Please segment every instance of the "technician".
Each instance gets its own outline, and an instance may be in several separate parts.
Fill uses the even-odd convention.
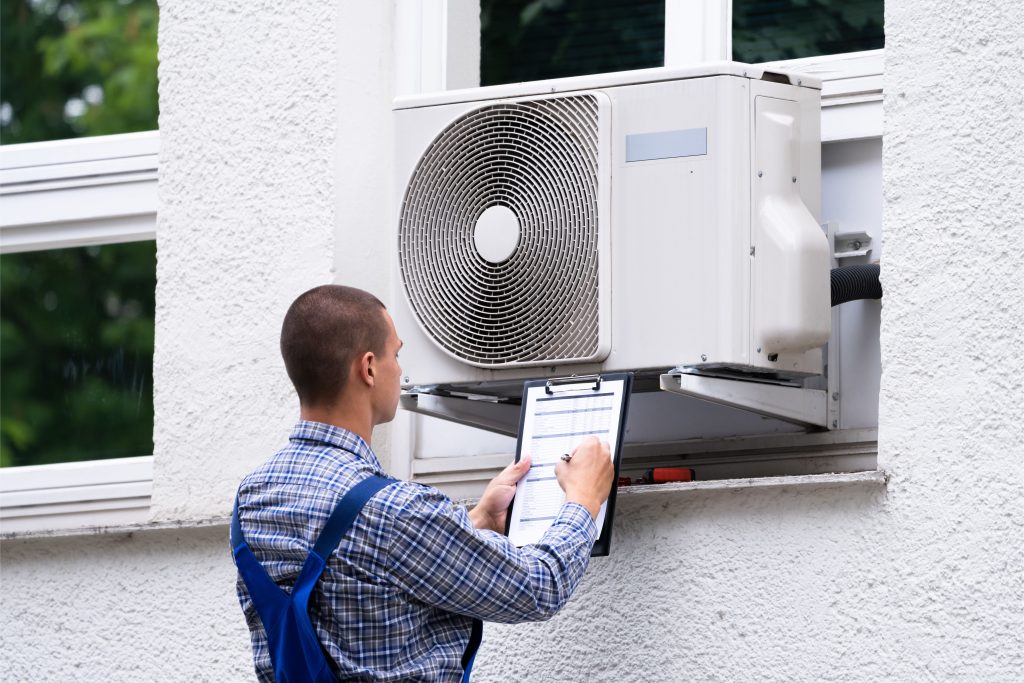
[[[432,487],[400,481],[384,487],[369,500],[332,554],[310,598],[309,617],[339,679],[361,681],[461,681],[475,619],[509,623],[548,619],[566,603],[584,574],[598,530],[594,521],[611,488],[614,473],[608,446],[590,437],[575,449],[569,462],[559,462],[555,473],[567,497],[554,523],[538,544],[517,548],[503,535],[506,513],[517,483],[530,469],[528,457],[507,467],[487,486],[479,503],[469,511]],[[400,393],[399,336],[383,304],[369,293],[348,287],[327,284],[300,295],[286,314],[281,333],[281,349],[287,371],[300,399],[300,417],[288,445],[243,479],[238,492],[238,515],[245,538],[261,565],[278,585],[290,588],[326,521],[342,496],[363,478],[385,474],[370,446],[373,427],[394,418]],[[274,680],[264,628],[241,579],[237,593],[250,631],[256,672],[260,681]]]

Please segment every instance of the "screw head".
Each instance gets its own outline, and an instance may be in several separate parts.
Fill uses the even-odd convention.
[[[761,347],[757,347],[756,351],[757,353],[761,353],[762,352],[762,348]]]
[[[403,379],[404,382],[407,383],[409,382],[409,376],[405,376]]]
[[[703,361],[707,361],[707,355],[705,354],[701,354],[701,360]]]
[[[834,400],[838,400],[840,396],[839,392],[834,392],[832,395],[832,399]]]
[[[833,420],[832,422],[832,426],[833,428],[837,428],[838,424],[837,420]]]
[[[758,171],[758,174],[757,174],[759,178],[763,176],[763,171]]]
[[[797,177],[793,175],[791,179],[793,183],[796,183],[797,181]]]
[[[751,246],[749,252],[750,256],[754,256],[755,254],[755,247],[753,246]]]

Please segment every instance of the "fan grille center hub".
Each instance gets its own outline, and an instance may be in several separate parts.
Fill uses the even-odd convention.
[[[494,264],[502,263],[511,257],[519,243],[521,233],[521,229],[519,220],[513,211],[504,205],[495,205],[486,209],[477,220],[473,233],[474,245],[479,255],[488,262]]]

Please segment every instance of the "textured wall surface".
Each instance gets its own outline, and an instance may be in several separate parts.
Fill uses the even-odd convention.
[[[1020,2],[888,0],[886,12],[885,254],[879,461],[893,476],[886,491],[864,485],[837,489],[785,488],[622,496],[611,558],[595,558],[580,590],[563,613],[541,625],[487,626],[475,681],[1020,681],[1024,663],[1024,434],[1022,430],[1022,214],[1024,7]],[[243,9],[181,0],[162,5],[161,59],[163,134],[157,342],[156,516],[186,518],[223,513],[241,471],[263,458],[294,416],[291,393],[277,359],[276,336],[281,313],[296,292],[331,278],[383,291],[386,185],[387,110],[379,81],[389,74],[389,3],[364,3],[358,18],[326,5],[250,4]],[[109,537],[5,542],[0,600],[0,676],[5,680],[249,680],[247,639],[234,599],[223,528]]]
[[[563,611],[547,623],[504,626],[487,624],[477,666],[484,681],[787,681],[886,680],[894,664],[878,652],[891,611],[891,595],[883,579],[886,568],[875,563],[879,554],[895,554],[895,542],[878,533],[884,518],[884,489],[859,487],[842,490],[779,489],[628,495],[619,498],[611,556],[593,559],[580,589]]]
[[[27,681],[235,681],[252,679],[247,630],[234,594],[234,569],[227,558],[227,527],[181,531],[155,531],[129,535],[5,542],[3,546],[3,586],[0,592],[0,679],[8,683]]]
[[[249,3],[244,6],[177,0],[161,4],[160,47],[161,140],[155,395],[155,461],[153,515],[155,519],[183,519],[225,515],[239,478],[284,442],[298,406],[278,353],[278,335],[285,310],[299,292],[331,281],[356,284],[384,295],[387,286],[383,220],[387,217],[390,122],[391,3]]]
[[[880,399],[879,464],[891,472],[890,496],[897,553],[884,559],[894,600],[887,651],[908,675],[917,669],[923,677],[1019,681],[1024,667],[1024,416],[1024,353],[1024,269],[1021,265],[1024,204],[1024,87],[1020,81],[1024,55],[1024,3],[1007,1],[934,3],[907,0],[886,2],[885,136],[884,140],[885,246],[881,345],[883,365]]]
[[[242,472],[267,456],[268,444],[280,444],[298,410],[276,346],[283,312],[298,293],[333,277],[334,168],[335,114],[340,99],[333,81],[336,31],[330,3],[288,4],[261,1],[243,6],[187,0],[161,3],[159,71],[161,111],[160,206],[158,214],[157,331],[154,376],[155,400],[153,512],[158,519],[222,515]]]

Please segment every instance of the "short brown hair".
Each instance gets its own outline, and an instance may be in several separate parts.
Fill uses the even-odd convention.
[[[294,301],[286,314],[282,327],[280,345],[286,369],[303,406],[333,405],[342,393],[353,360],[367,351],[383,354],[389,330],[383,312],[386,308],[375,296],[360,289],[338,285],[324,285],[305,292]]]

